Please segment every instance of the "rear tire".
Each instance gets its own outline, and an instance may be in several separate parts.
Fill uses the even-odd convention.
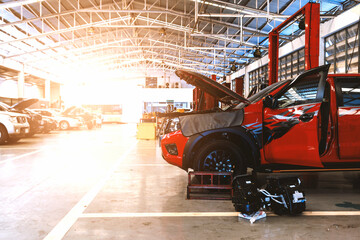
[[[8,139],[8,133],[5,127],[1,125],[0,126],[0,144],[5,144],[5,143]]]

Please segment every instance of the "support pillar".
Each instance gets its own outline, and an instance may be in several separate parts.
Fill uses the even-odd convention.
[[[235,78],[235,92],[239,94],[240,96],[244,96],[244,78],[243,76],[241,77]]]
[[[205,98],[205,109],[208,110],[213,109],[216,105],[217,102],[215,98],[209,94],[207,93],[204,94]],[[216,81],[216,75],[212,75],[211,78],[212,80]]]
[[[24,98],[24,93],[25,77],[24,70],[22,69],[18,74],[18,98]]]
[[[51,81],[49,79],[45,79],[45,91],[44,98],[48,101],[50,102],[51,100]]]
[[[278,58],[279,38],[279,33],[277,32],[270,32],[269,35],[269,48],[268,52],[269,62],[268,67],[269,85],[270,85],[277,82],[278,76]]]
[[[305,71],[319,66],[319,56],[320,34],[320,4],[307,4],[305,7],[305,63]]]
[[[296,21],[301,17],[305,17],[305,71],[319,66],[320,25],[320,4],[316,3],[308,2],[304,7],[300,9],[295,13],[280,24],[269,33],[269,52],[268,54],[269,58],[268,71],[269,81],[269,85],[270,85],[278,81],[278,66],[279,52],[278,54],[279,46],[279,33],[295,21]]]

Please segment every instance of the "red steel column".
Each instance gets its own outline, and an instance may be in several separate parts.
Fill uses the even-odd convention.
[[[269,63],[268,67],[269,85],[270,85],[278,81],[278,63],[279,55],[278,57],[279,43],[279,32],[290,24],[299,16],[303,15],[305,18],[305,71],[315,67],[318,67],[319,63],[319,55],[320,35],[320,3],[312,3],[310,2],[300,9],[295,13],[280,24],[269,33]]]
[[[198,105],[197,101],[198,97],[198,89],[195,87],[193,90],[193,109],[194,111],[198,110]]]
[[[214,97],[207,93],[204,93],[205,101],[205,110],[209,110],[214,108],[216,104],[216,99]],[[211,78],[212,80],[216,81],[216,75],[212,75]]]
[[[269,62],[268,67],[269,85],[270,85],[277,82],[278,80],[278,59],[279,39],[279,33],[277,32],[270,32],[269,35],[269,48],[268,52]]]
[[[243,96],[244,84],[244,77],[237,77],[239,78],[235,78],[235,92],[239,94],[241,96]]]
[[[305,71],[319,66],[319,60],[320,30],[320,4],[316,3],[312,3],[305,6],[305,40]]]

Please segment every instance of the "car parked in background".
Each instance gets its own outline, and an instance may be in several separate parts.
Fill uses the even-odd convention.
[[[41,115],[27,110],[26,108],[39,101],[37,100],[39,99],[27,99],[11,106],[8,105],[4,103],[0,103],[0,111],[14,112],[21,113],[27,115],[27,120],[30,126],[30,131],[25,135],[28,136],[33,136],[34,134],[39,132],[42,128],[43,123]]]
[[[16,142],[23,137],[29,132],[30,127],[28,122],[27,121],[27,116],[23,114],[13,113],[15,112],[0,111],[0,144],[3,144],[7,142]]]
[[[96,127],[96,122],[97,116],[91,112],[81,107],[73,106],[64,110],[61,115],[65,117],[80,118],[78,117],[82,118],[86,125],[88,129],[92,129],[92,128]]]
[[[66,117],[61,115],[61,113],[56,111],[52,109],[32,109],[36,112],[40,114],[44,117],[50,117],[55,119],[57,123],[58,128],[61,130],[67,130],[73,128],[78,128],[83,126],[84,124],[82,118],[78,117]]]
[[[229,89],[206,77],[196,73],[177,69],[176,74],[185,81],[209,93],[225,104],[226,108],[201,113],[169,114],[169,119],[164,127],[161,142],[162,153],[165,160],[185,170],[189,168],[199,171],[209,171],[245,173],[248,168],[261,172],[301,170],[344,169],[352,169],[360,167],[360,74],[328,74],[329,65],[324,65],[307,71],[292,80],[281,81],[271,85],[257,93],[247,100]]]
[[[46,116],[38,112],[33,109],[26,109],[26,112],[30,112],[33,114],[40,114],[42,118],[41,124],[39,128],[39,132],[42,133],[48,133],[52,131],[57,129],[58,127],[58,123],[55,118],[54,118],[50,116]]]

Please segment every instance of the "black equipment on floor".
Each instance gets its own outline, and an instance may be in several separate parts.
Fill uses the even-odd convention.
[[[275,175],[267,177],[267,183],[264,190],[257,187],[256,178],[252,175],[238,175],[233,178],[233,196],[232,201],[236,210],[244,214],[250,215],[255,213],[260,210],[260,208],[271,210],[280,215],[288,214],[292,215],[299,214],[305,210],[306,206],[305,201],[306,203],[305,195],[302,189],[300,180],[298,176]]]
[[[233,196],[232,201],[237,212],[238,211],[250,215],[257,212],[262,206],[262,201],[259,193],[257,187],[255,179],[252,175],[239,175],[234,177],[232,182],[233,188]]]
[[[267,177],[267,184],[265,190],[272,195],[278,196],[276,197],[270,198],[270,207],[275,213],[280,215],[287,214],[293,215],[298,214],[304,211],[306,207],[306,203],[305,195],[302,189],[301,180],[296,176],[286,176],[276,175]]]

